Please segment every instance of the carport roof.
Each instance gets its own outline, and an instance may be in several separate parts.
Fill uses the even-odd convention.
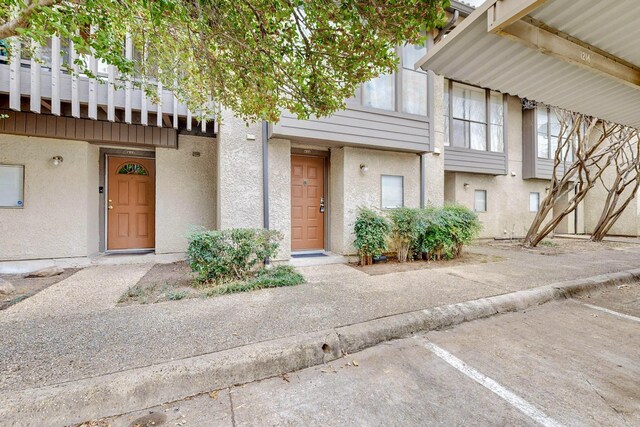
[[[434,46],[416,65],[452,79],[492,89],[630,126],[640,127],[640,16],[640,8],[635,0],[601,1],[587,0],[489,0],[480,6],[445,38]]]

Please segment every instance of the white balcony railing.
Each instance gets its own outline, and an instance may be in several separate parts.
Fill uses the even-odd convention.
[[[52,37],[50,47],[45,48],[47,55],[41,55],[41,61],[34,58],[15,60],[0,56],[0,94],[9,94],[9,108],[15,111],[23,110],[22,98],[29,98],[29,111],[40,114],[44,105],[54,115],[58,116],[62,114],[61,104],[66,103],[70,104],[72,117],[81,118],[81,105],[87,108],[82,117],[95,120],[99,119],[99,108],[108,121],[132,124],[136,112],[136,124],[147,126],[154,124],[149,122],[149,114],[155,114],[155,127],[171,127],[178,129],[179,117],[186,117],[186,130],[191,131],[194,116],[199,120],[202,132],[207,132],[207,122],[216,124],[212,118],[200,117],[198,111],[194,115],[184,104],[180,103],[171,91],[163,90],[161,83],[157,83],[160,102],[155,104],[146,95],[144,90],[137,88],[129,81],[119,79],[115,66],[100,63],[95,57],[90,56],[83,58],[92,74],[98,77],[92,78],[80,73],[79,67],[75,64],[76,54],[71,41],[66,52],[66,63],[70,64],[73,72],[68,72],[63,65],[63,57],[61,53],[61,41],[59,37]],[[17,40],[11,40],[13,58],[21,58],[21,45]],[[131,41],[128,37],[125,46],[125,54],[130,60],[133,56],[133,49]],[[117,110],[125,113],[119,119],[116,114]]]

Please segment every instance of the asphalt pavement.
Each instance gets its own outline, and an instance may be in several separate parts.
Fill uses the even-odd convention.
[[[462,324],[450,329],[430,332],[388,342],[322,365],[241,386],[212,391],[191,398],[104,420],[113,427],[137,425],[174,426],[425,426],[514,426],[632,426],[640,424],[640,283],[613,287],[571,300],[550,303],[525,311],[499,315]]]

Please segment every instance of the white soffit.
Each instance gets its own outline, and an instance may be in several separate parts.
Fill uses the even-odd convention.
[[[596,71],[541,52],[509,38],[488,32],[487,11],[497,0],[489,0],[476,10],[416,64],[426,70],[431,70],[448,78],[492,89],[623,124],[640,128],[640,87]],[[636,0],[548,0],[530,13],[529,17],[616,57],[640,68],[640,3]]]

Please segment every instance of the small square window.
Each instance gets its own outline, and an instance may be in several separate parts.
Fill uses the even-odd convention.
[[[403,176],[381,175],[381,205],[382,209],[395,209],[404,206]]]
[[[0,208],[22,208],[24,204],[24,165],[6,165],[0,164]]]
[[[487,191],[485,190],[475,190],[474,197],[474,210],[477,212],[486,212],[487,210]]]
[[[540,203],[540,193],[538,192],[531,192],[530,195],[530,212],[538,212]]]

